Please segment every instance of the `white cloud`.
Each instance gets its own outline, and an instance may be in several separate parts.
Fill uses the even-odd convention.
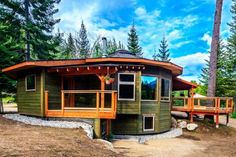
[[[209,32],[207,32],[205,33],[204,34],[201,38],[201,40],[206,41],[208,46],[209,46],[210,49],[212,38],[209,34]]]
[[[118,40],[125,44],[127,43],[127,38],[128,26],[126,27],[120,27],[116,29],[106,29],[106,27],[113,27],[118,25],[113,21],[110,21],[106,19],[99,16],[100,11],[101,12],[102,8],[101,4],[97,1],[94,1],[88,4],[83,4],[83,6],[75,5],[77,6],[71,9],[72,10],[67,10],[58,15],[61,20],[61,22],[59,26],[65,33],[74,32],[78,32],[80,29],[82,19],[83,20],[87,30],[88,36],[90,40],[90,44],[92,44],[95,39],[99,36],[104,36],[108,38],[112,38],[114,37]]]
[[[206,53],[198,52],[196,53],[187,55],[179,57],[174,58],[170,61],[172,62],[183,67],[199,65],[202,65],[206,63],[205,60],[208,60],[209,56],[209,53]]]

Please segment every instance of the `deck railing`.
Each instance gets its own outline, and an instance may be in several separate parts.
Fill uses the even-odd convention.
[[[48,117],[68,117],[89,118],[98,118],[113,119],[116,117],[117,99],[117,92],[113,90],[65,90],[61,90],[61,105],[60,109],[56,109],[56,110],[49,109],[49,92],[45,90],[45,115]],[[66,101],[65,100],[65,95],[67,94],[72,94],[70,95],[81,94],[90,94],[94,95],[95,99],[96,99],[94,103],[95,104],[89,104],[88,108],[85,103],[84,105],[83,103],[83,107],[77,106],[76,105],[72,106],[68,105]],[[109,102],[105,102],[105,98],[108,97],[109,94],[110,96]],[[105,104],[110,104],[108,105]]]
[[[196,98],[186,97],[174,97],[173,100],[172,106],[172,110],[179,111],[193,111],[212,112],[227,113],[232,112],[233,106],[233,98],[231,97],[200,97]]]

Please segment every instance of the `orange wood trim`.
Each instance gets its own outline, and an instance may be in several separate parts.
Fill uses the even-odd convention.
[[[61,91],[61,109],[62,113],[61,113],[63,116],[64,112],[64,104],[65,106],[64,102],[65,104],[64,93],[65,92]]]
[[[47,115],[48,111],[48,91],[45,91],[45,115]]]
[[[99,112],[99,108],[100,98],[99,99],[100,95],[99,92],[96,92],[96,113],[98,117]]]

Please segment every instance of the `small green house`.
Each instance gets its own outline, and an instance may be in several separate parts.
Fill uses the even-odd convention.
[[[161,62],[137,57],[125,50],[119,50],[107,57],[103,58],[94,58],[66,60],[30,61],[20,63],[4,69],[3,72],[17,80],[17,95],[18,113],[26,115],[43,117],[72,118],[81,118],[90,119],[94,121],[95,132],[98,137],[101,137],[102,132],[117,134],[136,134],[134,135],[159,133],[170,130],[171,124],[171,106],[172,98],[171,94],[173,89],[178,87],[179,83],[189,85],[185,82],[180,81],[176,77],[182,73],[182,67],[169,62]]]

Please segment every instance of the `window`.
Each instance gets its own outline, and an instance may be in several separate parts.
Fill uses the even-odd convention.
[[[27,76],[26,76],[25,80],[26,84],[25,82],[26,87],[26,91],[35,91],[36,89],[36,76],[34,75],[29,75]]]
[[[143,130],[146,131],[154,131],[154,121],[155,117],[154,119],[155,115],[143,115]]]
[[[169,101],[170,99],[170,80],[168,79],[163,79],[162,77],[161,82],[161,100],[164,100]]]
[[[142,76],[141,79],[141,96],[142,100],[157,100],[157,95],[156,93],[157,89],[156,91],[157,87],[157,77],[151,76]]]
[[[118,100],[135,100],[135,74],[133,73],[119,73],[118,76]]]

